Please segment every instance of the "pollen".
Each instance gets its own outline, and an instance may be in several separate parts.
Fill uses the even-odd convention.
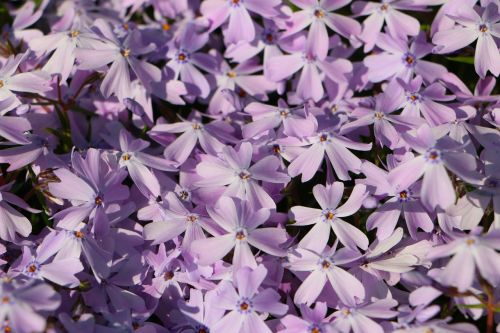
[[[198,221],[198,216],[194,215],[188,215],[186,219],[187,221],[188,222],[193,223]]]
[[[193,122],[192,127],[194,130],[198,130],[201,129],[201,125],[196,123],[194,123]]]
[[[415,57],[412,55],[407,55],[405,59],[405,60],[408,65],[410,65],[414,64],[415,60]]]
[[[328,137],[327,134],[321,134],[319,139],[321,143],[322,142],[323,142],[327,141]]]
[[[474,244],[475,242],[475,240],[471,238],[470,238],[466,240],[466,244],[470,246]]]
[[[229,71],[228,73],[227,71],[227,76],[231,78],[235,78],[237,75],[238,74],[234,71]]]
[[[7,325],[7,327],[6,325],[3,329],[4,333],[10,333],[12,332],[12,328],[11,327]]]
[[[375,112],[374,116],[375,118],[380,120],[380,119],[384,118],[384,113],[379,111],[378,111],[376,112]]]
[[[351,314],[349,313],[351,313],[349,309],[343,309],[342,312],[344,316],[347,316]]]
[[[324,11],[320,9],[316,9],[314,12],[314,16],[320,19],[324,17],[325,15]]]
[[[130,56],[131,50],[129,49],[125,49],[121,51],[121,54],[126,58]]]
[[[171,25],[165,22],[166,23],[161,24],[163,25],[161,26],[163,31],[169,31],[171,29]]]
[[[126,161],[130,160],[130,155],[128,153],[124,153],[122,156],[122,158],[125,162]]]
[[[80,35],[80,31],[76,30],[72,30],[70,33],[70,36],[73,38],[75,38],[79,36]]]
[[[330,262],[329,262],[326,260],[324,260],[321,264],[321,265],[323,269],[327,269],[331,266]]]
[[[286,110],[281,110],[279,113],[282,118],[286,118],[288,116],[289,112]]]
[[[198,331],[198,333],[208,333],[206,329],[204,328],[200,328]]]
[[[103,204],[103,199],[99,196],[98,195],[95,199],[95,204],[98,205],[98,206]]]
[[[165,272],[163,276],[165,281],[168,281],[173,279],[174,277],[174,273],[172,271],[168,271],[166,272]]]
[[[488,31],[488,27],[484,24],[481,24],[479,27],[479,31],[484,33]]]
[[[331,212],[328,212],[325,216],[328,220],[332,220],[334,217],[334,213],[330,211]]]
[[[280,154],[281,152],[280,146],[276,144],[274,146],[273,144],[272,150],[274,154]]]
[[[408,198],[408,194],[407,191],[403,191],[399,193],[400,198],[402,199],[406,199]]]
[[[3,88],[4,86],[4,81],[2,80],[0,80],[0,88]]]
[[[418,97],[417,96],[412,94],[410,97],[409,97],[412,102],[415,102],[416,101]]]
[[[432,160],[437,160],[439,158],[439,154],[435,151],[433,151],[429,153],[429,159]]]
[[[240,308],[243,312],[244,311],[248,310],[249,306],[249,304],[245,302],[243,302],[240,304]]]
[[[178,58],[179,61],[185,61],[187,57],[186,56],[184,53],[179,53],[177,58]]]
[[[249,178],[251,177],[250,173],[249,173],[245,171],[241,171],[239,174],[240,179],[245,180],[251,179]]]
[[[80,231],[75,231],[74,234],[75,237],[80,239],[84,237],[84,233]]]
[[[273,34],[269,33],[267,35],[266,33],[265,39],[270,43],[272,43],[274,41],[274,37]]]
[[[2,298],[2,304],[6,304],[10,302],[10,297],[6,296],[5,296],[3,297]]]
[[[243,231],[238,231],[236,234],[236,239],[238,240],[242,240],[246,238],[246,237]]]
[[[387,11],[387,10],[389,7],[389,5],[385,3],[381,5],[380,8],[381,11]]]
[[[315,327],[312,328],[310,332],[311,333],[321,333],[320,329],[319,328],[315,326]]]
[[[33,273],[34,273],[38,270],[37,269],[36,265],[32,264],[28,267],[28,272]]]

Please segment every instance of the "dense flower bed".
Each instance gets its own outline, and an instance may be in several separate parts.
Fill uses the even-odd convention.
[[[56,332],[83,333],[141,332],[146,333],[380,333],[467,333],[500,331],[500,200],[500,100],[495,78],[500,74],[500,13],[498,0],[384,0],[380,2],[337,0],[32,0],[0,2],[0,75],[0,331],[7,333]]]

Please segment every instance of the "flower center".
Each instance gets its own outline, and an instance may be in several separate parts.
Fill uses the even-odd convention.
[[[125,162],[126,161],[130,160],[130,155],[128,153],[124,153],[123,155],[122,153],[122,158]]]
[[[2,80],[0,80],[0,88],[3,88],[4,86],[4,81]]]
[[[188,191],[186,190],[181,190],[178,194],[178,195],[180,199],[185,201],[189,199],[190,195]]]
[[[70,33],[70,36],[73,38],[75,38],[79,36],[80,35],[80,31],[76,30],[72,30]]]
[[[166,23],[161,24],[163,25],[161,26],[163,31],[169,31],[171,29],[171,25],[165,22]]]
[[[199,326],[196,332],[199,333],[209,333],[209,332],[208,328],[204,326],[200,326],[200,328]]]
[[[410,192],[408,190],[404,190],[399,193],[399,202],[407,202],[409,200],[410,196]]]
[[[381,11],[387,11],[389,7],[389,5],[385,3],[381,5],[380,8]]]
[[[331,265],[331,263],[329,261],[325,260],[323,260],[321,264],[322,268],[324,269],[328,269]]]
[[[403,57],[403,61],[408,67],[413,66],[415,65],[416,59],[414,55],[410,53],[406,53]]]
[[[74,234],[75,237],[80,239],[84,238],[84,233],[80,231],[75,231]]]
[[[174,272],[172,271],[166,271],[163,276],[165,281],[168,281],[173,279],[174,277]]]
[[[343,309],[342,312],[343,315],[346,316],[350,315],[351,311],[350,310],[346,308],[347,309]]]
[[[380,119],[384,118],[384,113],[379,111],[376,111],[374,115],[375,119],[381,120]]]
[[[242,180],[247,180],[251,178],[251,174],[247,171],[246,170],[242,170],[238,175]]]
[[[322,331],[320,327],[316,325],[312,325],[309,329],[309,333],[322,333]]]
[[[10,303],[10,298],[11,297],[5,296],[3,297],[2,298],[2,304],[5,304]]]
[[[324,11],[321,9],[316,9],[314,12],[314,16],[319,19],[323,18],[325,15]]]
[[[229,71],[228,73],[227,71],[227,76],[230,78],[235,78],[237,75],[238,74],[234,71]]]
[[[185,62],[186,58],[187,60],[187,56],[186,54],[181,52],[181,54],[180,52],[177,56],[177,60],[180,62]]]
[[[192,126],[193,129],[195,130],[199,130],[201,129],[201,125],[197,123],[193,123]]]
[[[331,209],[326,209],[322,211],[323,216],[323,220],[326,221],[332,221],[335,217],[334,211]]]
[[[272,150],[274,154],[279,154],[281,153],[281,149],[279,145],[278,144],[274,144],[272,147]]]
[[[6,333],[10,333],[12,332],[12,328],[9,326],[7,325],[3,327],[3,332]]]
[[[326,133],[322,133],[319,138],[320,142],[324,142],[328,140],[328,135]]]
[[[486,24],[483,24],[479,25],[479,31],[484,33],[488,31],[488,26],[487,28]]]
[[[95,199],[95,205],[99,206],[103,204],[103,199],[99,196],[98,195]]]
[[[439,163],[441,160],[441,152],[435,149],[432,149],[427,152],[425,157],[428,162],[435,164]]]
[[[244,240],[246,237],[245,232],[242,230],[238,230],[240,231],[237,231],[235,236],[237,240]]]
[[[131,50],[127,48],[128,49],[123,49],[121,52],[121,54],[124,55],[122,56],[126,58],[130,56]]]
[[[466,244],[469,246],[473,245],[475,242],[475,240],[471,238],[470,238],[466,240]]]
[[[229,0],[230,4],[234,5],[232,6],[237,6],[239,5],[241,0]]]
[[[288,117],[289,113],[289,111],[287,110],[280,110],[279,113],[282,118],[284,118]]]
[[[198,216],[195,214],[191,214],[186,217],[187,222],[194,223],[198,221]]]
[[[247,313],[251,312],[253,306],[251,300],[245,297],[245,298],[240,299],[237,304],[237,308],[240,313]]]

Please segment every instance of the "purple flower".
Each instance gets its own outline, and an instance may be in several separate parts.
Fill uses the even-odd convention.
[[[433,260],[453,256],[444,268],[432,270],[429,274],[442,284],[448,286],[453,286],[462,292],[468,290],[472,285],[475,280],[476,270],[486,280],[493,285],[497,285],[500,279],[500,254],[494,250],[500,250],[500,230],[497,229],[483,235],[481,233],[481,228],[477,228],[469,234],[451,234],[451,239],[448,243],[437,246],[431,250],[428,255],[428,259]]]
[[[338,207],[343,195],[345,185],[341,182],[336,182],[325,186],[318,184],[313,189],[313,194],[321,209],[297,206],[291,208],[291,212],[292,216],[295,221],[294,226],[301,226],[314,224],[313,228],[300,240],[299,246],[319,252],[323,250],[327,243],[329,238],[331,228],[341,243],[353,249],[357,247],[364,249],[368,248],[368,239],[360,230],[340,218],[352,215],[359,210],[366,195],[366,187],[360,184],[355,185],[349,198],[342,206]]]
[[[127,199],[129,195],[128,187],[121,184],[127,175],[123,169],[114,169],[108,165],[103,161],[101,153],[95,149],[88,149],[85,159],[78,153],[72,153],[72,166],[74,173],[67,169],[58,169],[54,171],[55,176],[61,181],[55,183],[53,182],[49,184],[49,191],[53,196],[71,201],[73,205],[55,214],[54,217],[58,222],[58,227],[70,230],[74,230],[79,223],[86,218],[90,217],[92,221],[92,231],[102,234],[107,232],[109,228],[109,221],[107,216],[106,209],[110,204]]]
[[[358,143],[338,134],[331,130],[324,130],[315,135],[301,140],[296,140],[292,138],[285,139],[281,142],[284,146],[299,147],[310,146],[301,150],[291,162],[288,168],[288,172],[290,176],[294,177],[302,174],[301,181],[305,182],[311,179],[320,167],[326,153],[328,160],[333,167],[335,173],[340,180],[347,180],[351,179],[349,172],[359,173],[362,161],[347,148],[363,151],[371,150],[372,144]]]
[[[422,203],[427,209],[432,210],[438,207],[445,209],[455,202],[455,193],[449,177],[446,172],[446,168],[457,174],[461,177],[474,183],[478,181],[479,176],[476,172],[476,161],[475,157],[460,150],[460,146],[452,139],[443,135],[443,133],[439,134],[437,130],[433,132],[431,128],[426,125],[422,125],[418,130],[414,131],[414,135],[407,134],[403,134],[404,140],[416,151],[421,155],[406,161],[390,171],[388,177],[389,182],[394,185],[399,192],[407,189],[423,175],[422,187],[420,195]]]
[[[495,76],[500,75],[500,54],[494,37],[500,38],[500,31],[497,24],[500,20],[500,14],[498,10],[498,5],[492,2],[485,9],[481,16],[472,8],[466,11],[462,11],[457,15],[447,15],[460,25],[455,26],[450,29],[442,30],[435,32],[432,42],[438,46],[434,50],[439,53],[448,53],[462,48],[477,40],[474,63],[476,72],[483,79],[489,70]]]
[[[210,25],[209,32],[213,31],[220,26],[229,18],[228,26],[224,32],[226,43],[230,44],[242,41],[246,41],[250,42],[254,40],[255,36],[255,27],[249,11],[256,13],[266,18],[270,18],[279,14],[279,11],[275,8],[281,4],[281,0],[207,0],[202,3],[201,7],[201,11],[208,20]]]
[[[143,45],[139,31],[133,30],[122,42],[119,38],[112,30],[107,21],[99,19],[93,24],[104,43],[95,48],[86,48],[82,47],[77,49],[76,54],[79,63],[78,68],[83,70],[98,69],[110,63],[112,63],[101,85],[101,91],[106,99],[113,94],[121,101],[131,95],[131,80],[129,66],[140,81],[146,88],[150,89],[152,82],[161,80],[161,72],[157,67],[137,57],[153,51],[155,47],[153,44]]]
[[[425,80],[430,82],[434,81],[447,72],[444,66],[428,61],[421,59],[432,52],[432,45],[427,43],[423,34],[416,38],[408,47],[406,39],[395,37],[388,34],[381,34],[378,38],[377,45],[384,51],[378,54],[368,56],[363,60],[363,64],[368,68],[367,77],[371,82],[380,82],[387,79],[396,78],[400,78],[406,82],[410,80],[414,74],[421,75]]]
[[[454,100],[454,95],[446,95],[446,90],[444,86],[436,82],[422,89],[422,76],[417,76],[407,84],[401,80],[399,80],[400,85],[405,89],[406,100],[402,114],[402,115],[414,117],[418,117],[422,114],[429,125],[433,127],[443,124],[452,122],[456,120],[456,115],[454,110],[448,106],[438,102]]]
[[[1,327],[4,332],[25,332],[44,331],[47,322],[40,312],[52,311],[57,309],[61,302],[61,298],[59,294],[47,284],[33,280],[26,282],[22,282],[17,279],[9,282],[5,281],[0,282],[0,298],[2,301],[2,310],[0,313],[0,319]]]
[[[348,60],[339,58],[334,60],[327,57],[322,59],[314,55],[311,50],[309,45],[304,45],[305,41],[301,40],[300,45],[293,54],[276,56],[269,59],[266,64],[266,71],[270,80],[277,82],[288,78],[295,73],[302,70],[297,85],[296,92],[299,98],[305,101],[311,99],[317,102],[324,96],[324,90],[322,82],[321,72],[334,82],[341,83],[347,81],[347,74],[352,72],[352,65]]]
[[[23,104],[16,95],[15,92],[24,92],[37,94],[41,94],[52,90],[49,84],[50,79],[43,71],[37,71],[16,73],[21,63],[26,59],[30,52],[28,52],[15,56],[10,56],[0,69],[0,112],[2,115]]]
[[[373,124],[374,126],[374,135],[381,146],[386,146],[390,148],[394,148],[398,145],[400,138],[399,133],[412,129],[421,124],[421,122],[418,116],[401,115],[393,114],[403,106],[403,99],[395,84],[389,84],[385,92],[380,94],[375,97],[375,106],[371,107],[359,106],[349,115],[359,118],[351,122],[344,124],[341,129],[341,133],[345,134],[355,129]]]
[[[208,42],[208,33],[197,33],[196,28],[192,25],[184,28],[179,38],[174,40],[171,44],[168,51],[167,56],[171,60],[167,62],[167,66],[174,71],[174,75],[173,79],[176,80],[180,77],[181,81],[185,83],[190,94],[198,95],[202,98],[207,98],[211,90],[209,83],[205,76],[198,70],[198,67],[208,72],[213,72],[216,67],[216,61],[212,56],[198,51]]]
[[[305,332],[309,333],[313,332],[330,333],[335,333],[336,331],[329,323],[328,318],[325,318],[328,308],[326,303],[322,302],[316,302],[314,309],[311,309],[304,304],[300,305],[302,317],[289,314],[279,320],[285,328],[278,331],[280,333],[284,333]]]
[[[391,298],[386,298],[363,304],[351,305],[340,307],[339,311],[335,312],[334,311],[332,325],[341,332],[347,332],[362,333],[366,332],[381,333],[385,332],[382,326],[372,319],[373,318],[380,319],[378,318],[386,319],[394,317],[399,313],[391,308],[397,306],[397,301]]]
[[[298,248],[291,251],[288,257],[288,261],[286,267],[297,274],[302,277],[303,282],[295,292],[294,301],[297,305],[304,304],[309,305],[316,301],[321,295],[326,296],[323,292],[327,281],[335,293],[339,301],[345,304],[355,304],[365,299],[365,291],[361,282],[348,272],[338,266],[344,265],[353,261],[358,257],[357,253],[347,248],[336,251],[336,244],[331,249],[327,248],[318,252],[303,248]],[[306,276],[306,272],[311,273]]]
[[[220,234],[210,238],[196,240],[192,243],[191,251],[198,259],[199,265],[209,265],[221,259],[234,249],[233,259],[232,260],[235,272],[240,267],[247,266],[253,268],[257,268],[257,263],[249,245],[275,256],[284,256],[286,252],[279,247],[287,240],[286,230],[279,228],[270,227],[258,228],[268,220],[270,213],[269,209],[263,208],[256,210],[247,202],[227,197],[221,197],[218,201],[216,206],[212,208],[207,208],[209,215],[218,225],[223,230]]]
[[[32,228],[30,221],[10,205],[16,206],[32,213],[39,213],[39,210],[31,208],[21,198],[7,191],[11,189],[12,184],[7,184],[0,187],[0,214],[2,223],[0,225],[0,239],[10,242],[18,242],[19,240],[18,234],[24,237],[27,237],[31,234]]]
[[[203,124],[201,114],[194,112],[186,120],[180,119],[183,121],[170,124],[160,123],[154,126],[149,133],[151,137],[158,141],[162,140],[164,133],[182,133],[174,142],[170,142],[164,151],[164,155],[167,159],[171,159],[179,164],[183,164],[190,156],[197,143],[199,143],[203,150],[207,153],[214,155],[221,152],[224,145],[217,137],[224,137],[223,126],[217,126],[216,121],[209,124]]]
[[[289,182],[289,176],[282,172],[278,171],[280,166],[280,162],[278,158],[274,156],[267,156],[251,166],[252,154],[252,145],[248,142],[243,142],[237,150],[229,146],[224,147],[219,157],[208,155],[202,156],[202,161],[196,166],[196,172],[203,178],[195,183],[198,187],[210,189],[212,196],[212,200],[216,199],[213,193],[220,193],[220,195],[233,196],[237,197],[243,200],[248,200],[249,205],[255,209],[263,207],[268,208],[275,208],[276,205],[274,201],[259,183],[259,181],[267,183],[285,184]]]
[[[73,288],[79,285],[81,281],[74,275],[85,269],[78,258],[51,259],[59,249],[58,243],[52,244],[50,237],[47,237],[37,249],[33,251],[27,247],[23,247],[22,257],[13,265],[12,270],[32,279],[43,280],[47,280],[59,285],[66,287]]]
[[[94,33],[88,29],[75,26],[70,30],[66,31],[58,32],[37,38],[33,39],[29,42],[29,47],[34,51],[43,54],[53,53],[52,54],[42,69],[46,72],[52,74],[60,74],[61,78],[60,80],[61,84],[66,82],[72,71],[75,62],[76,56],[75,50],[79,47],[86,48],[91,48],[98,47],[102,43]]]
[[[290,0],[293,4],[301,9],[292,14],[290,21],[286,23],[287,27],[284,37],[290,36],[301,31],[310,25],[307,41],[311,54],[322,60],[326,57],[329,49],[329,42],[327,26],[335,32],[344,37],[348,38],[359,35],[361,31],[361,26],[355,19],[334,13],[332,11],[342,8],[352,1],[328,0]]]
[[[272,332],[264,322],[259,313],[269,313],[275,315],[282,315],[286,313],[288,306],[279,302],[280,296],[276,291],[270,288],[258,290],[267,274],[267,270],[263,265],[259,265],[253,270],[247,267],[242,267],[236,273],[234,285],[228,282],[223,282],[217,287],[213,302],[215,307],[230,311],[223,318],[213,325],[212,330],[215,332],[226,332],[230,333],[245,332],[255,332],[270,333]],[[237,286],[238,292],[234,287]]]
[[[417,235],[417,229],[420,228],[426,232],[430,232],[434,229],[434,225],[428,213],[422,205],[420,197],[420,183],[416,183],[408,188],[404,189],[388,181],[388,173],[369,162],[364,162],[362,168],[362,172],[368,177],[360,182],[368,186],[371,186],[377,190],[376,194],[390,197],[379,208],[369,216],[366,222],[367,229],[370,230],[377,228],[377,238],[382,240],[390,236],[394,230],[399,220],[401,213],[403,213],[408,230],[412,238],[416,239]]]
[[[424,6],[419,6],[417,2],[408,2],[401,0],[384,0],[379,3],[375,2],[357,1],[353,3],[352,8],[356,16],[368,16],[363,23],[363,30],[360,37],[365,43],[364,52],[371,51],[375,44],[378,42],[384,22],[386,23],[388,32],[395,37],[416,36],[419,32],[420,28],[420,24],[418,20],[400,11],[401,10],[422,10]]]

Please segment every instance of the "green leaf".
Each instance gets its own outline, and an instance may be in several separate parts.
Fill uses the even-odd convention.
[[[482,309],[486,307],[484,304],[458,304],[459,307],[475,309]]]
[[[446,59],[451,61],[456,62],[462,63],[469,64],[473,65],[474,63],[474,57],[472,56],[458,56],[456,57],[446,57]]]

